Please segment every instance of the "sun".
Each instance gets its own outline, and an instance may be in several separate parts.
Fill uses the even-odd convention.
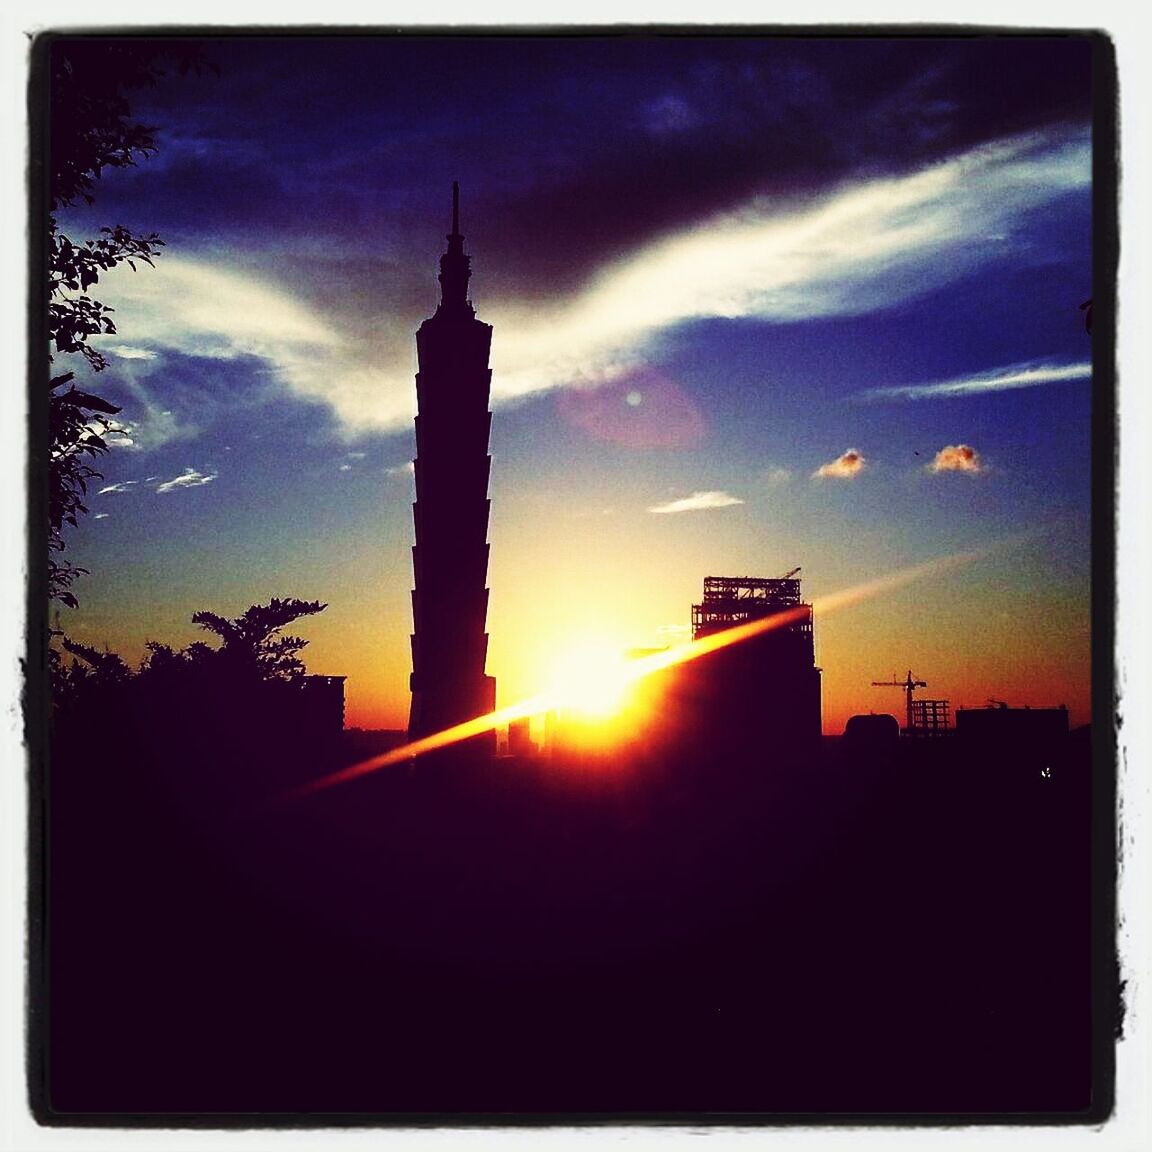
[[[622,652],[605,641],[584,640],[558,654],[549,682],[548,695],[558,710],[577,713],[592,719],[607,719],[618,714],[626,706],[634,678],[629,663]]]

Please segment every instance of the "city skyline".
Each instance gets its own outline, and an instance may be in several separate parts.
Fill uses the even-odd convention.
[[[106,276],[96,294],[114,307],[120,331],[100,343],[113,365],[96,382],[122,408],[131,444],[113,449],[68,553],[93,572],[78,585],[81,609],[60,614],[68,634],[139,659],[145,641],[189,642],[196,609],[234,612],[274,594],[321,598],[330,609],[302,629],[310,672],[347,676],[349,725],[402,728],[407,708],[415,329],[435,304],[435,265],[448,226],[445,189],[459,178],[478,314],[494,327],[489,662],[503,707],[539,688],[557,651],[592,635],[626,649],[684,637],[701,579],[714,575],[779,576],[798,566],[812,600],[961,553],[972,561],[816,620],[817,663],[825,669],[824,731],[838,732],[853,712],[900,712],[901,700],[870,683],[909,668],[955,706],[1069,704],[1073,725],[1090,720],[1090,345],[1079,306],[1091,293],[1090,42],[1073,38],[875,40],[588,39],[254,39],[212,45],[222,76],[167,80],[133,102],[138,118],[158,126],[159,154],[103,180],[94,207],[62,215],[70,234],[118,221],[167,240],[155,268]]]

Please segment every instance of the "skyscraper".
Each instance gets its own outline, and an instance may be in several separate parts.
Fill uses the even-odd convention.
[[[491,417],[489,352],[493,328],[477,319],[467,292],[471,269],[459,229],[459,188],[454,182],[452,227],[447,252],[440,257],[441,300],[434,315],[423,322],[417,333],[418,353],[414,521],[415,525],[411,705],[408,734],[412,740],[491,711],[495,703],[495,679],[485,674],[488,546],[486,538],[490,503],[487,494],[491,459],[488,452]]]

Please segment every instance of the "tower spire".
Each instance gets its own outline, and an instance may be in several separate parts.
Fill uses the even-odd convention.
[[[442,299],[438,312],[470,316],[474,314],[468,301],[468,282],[471,276],[470,259],[464,252],[464,238],[459,231],[459,182],[453,181],[453,207],[452,232],[446,236],[448,243],[447,251],[441,256],[439,281],[442,289]]]

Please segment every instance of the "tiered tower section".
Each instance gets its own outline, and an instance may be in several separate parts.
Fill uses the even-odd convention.
[[[486,631],[489,498],[490,367],[491,326],[477,319],[467,292],[471,271],[459,229],[459,189],[454,183],[452,231],[447,237],[448,250],[440,259],[441,300],[434,315],[423,322],[417,333],[418,352],[415,481],[416,485],[413,614],[410,740],[436,732],[494,710],[495,679],[484,674],[488,639]]]

